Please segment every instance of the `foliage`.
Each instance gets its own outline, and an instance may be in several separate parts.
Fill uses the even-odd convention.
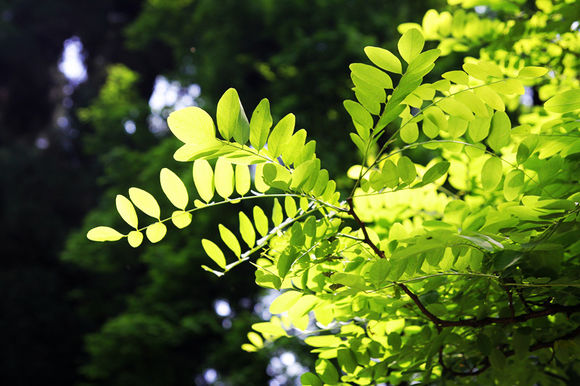
[[[355,181],[352,191],[342,200],[335,183],[316,155],[316,142],[307,140],[306,130],[295,131],[295,115],[288,114],[274,125],[267,98],[260,102],[248,119],[235,89],[228,89],[217,103],[216,121],[200,107],[190,107],[170,114],[167,125],[183,144],[173,155],[177,161],[190,163],[197,196],[190,197],[191,189],[170,168],[161,169],[160,186],[174,208],[163,215],[156,197],[138,187],[116,197],[117,211],[132,230],[122,233],[108,226],[95,227],[86,235],[93,241],[115,241],[126,238],[132,247],[140,246],[145,237],[154,244],[165,238],[169,222],[179,229],[189,226],[196,212],[227,204],[270,198],[273,205],[265,211],[260,204],[238,213],[239,227],[235,232],[220,223],[215,241],[203,239],[201,245],[214,264],[202,268],[220,276],[245,262],[254,266],[257,285],[282,291],[269,308],[274,315],[269,321],[255,324],[243,348],[250,352],[290,333],[300,335],[318,357],[314,371],[302,375],[303,385],[426,382],[448,379],[458,384],[474,382],[516,384],[571,382],[580,375],[578,280],[580,271],[578,158],[580,153],[579,119],[580,101],[576,58],[567,54],[578,49],[579,34],[546,26],[551,19],[569,29],[571,3],[538,1],[535,13],[526,21],[516,13],[515,2],[488,2],[487,18],[461,9],[440,13],[428,11],[421,25],[402,24],[397,56],[383,48],[368,46],[364,51],[371,63],[354,63],[350,67],[355,99],[343,102],[355,129],[349,136],[363,159],[346,173]],[[424,80],[444,53],[474,49],[481,45],[479,57],[466,57],[461,69],[446,72],[432,84]],[[520,96],[535,89],[544,106],[520,106]],[[439,48],[424,50],[426,39],[439,41]],[[453,0],[449,2],[470,8],[474,2]],[[497,33],[507,33],[511,39],[498,43]],[[136,209],[148,216],[145,226]]]

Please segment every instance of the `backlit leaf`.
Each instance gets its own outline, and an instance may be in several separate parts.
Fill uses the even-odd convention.
[[[246,194],[250,190],[251,184],[251,177],[249,167],[245,165],[236,164],[235,169],[235,188],[236,192],[242,196]]]
[[[257,150],[262,149],[266,143],[273,120],[270,111],[270,105],[268,99],[263,98],[260,102],[252,114],[250,122],[250,144]]]
[[[402,72],[402,68],[400,60],[393,54],[389,51],[385,49],[371,46],[364,47],[364,51],[369,59],[376,65],[388,71],[400,74]]]
[[[178,208],[184,210],[188,203],[189,198],[188,196],[187,189],[182,181],[174,172],[167,168],[163,168],[160,173],[160,181],[162,189],[165,194],[173,205]]]
[[[373,121],[372,117],[368,111],[362,106],[358,102],[347,100],[343,102],[345,108],[351,117],[354,125],[357,132],[364,140],[368,139],[370,131],[373,125]]]
[[[398,173],[402,181],[408,184],[412,183],[415,179],[417,174],[415,166],[413,162],[406,156],[402,156],[397,163],[397,167]]]
[[[450,163],[446,161],[442,161],[434,165],[427,170],[423,176],[422,180],[421,185],[425,185],[431,183],[435,181],[445,174],[449,170]]]
[[[401,56],[408,64],[416,57],[420,54],[424,46],[425,41],[423,36],[421,32],[417,29],[412,28],[405,32],[398,42],[398,49]]]
[[[87,234],[87,238],[92,241],[104,242],[105,241],[116,241],[122,238],[124,235],[120,233],[111,227],[101,226],[90,229]]]
[[[360,63],[352,63],[349,67],[353,74],[360,78],[365,82],[382,88],[391,89],[393,88],[393,84],[391,79],[388,74],[377,68],[376,67]]]
[[[214,174],[211,166],[208,161],[204,160],[195,160],[193,164],[193,177],[194,183],[199,195],[202,199],[208,203],[211,201],[214,195]]]
[[[236,237],[233,232],[232,232],[227,228],[221,224],[219,224],[218,227],[221,238],[228,247],[238,258],[241,254],[241,248],[239,243]]]
[[[214,181],[215,179],[215,187],[216,191],[219,195],[225,199],[227,199],[233,194],[234,190],[234,170],[231,163],[227,160],[223,158],[219,158],[216,163]]]
[[[248,217],[243,212],[239,212],[240,232],[242,238],[251,249],[255,244],[255,231],[253,227],[252,223]]]
[[[239,144],[245,144],[249,138],[250,128],[244,113],[237,91],[231,87],[223,95],[218,102],[216,116],[218,129],[220,133],[225,140],[229,140],[233,137]]]
[[[278,296],[270,305],[269,309],[272,314],[279,314],[285,312],[289,310],[291,306],[293,306],[302,295],[302,293],[298,291],[286,291]]]
[[[482,168],[481,175],[483,189],[487,191],[493,191],[499,184],[503,175],[502,162],[499,158],[491,157],[484,164]]]
[[[568,90],[554,96],[544,103],[544,108],[548,111],[558,113],[565,113],[574,111],[580,108],[580,89],[574,89],[572,90]]]
[[[153,243],[156,243],[163,239],[165,235],[167,230],[166,226],[162,223],[161,222],[157,222],[150,225],[146,228],[146,235],[149,240]]]
[[[548,69],[543,67],[532,66],[528,66],[521,69],[518,74],[518,78],[535,78],[543,76],[548,73]]]
[[[273,157],[278,157],[282,152],[283,148],[286,144],[291,139],[295,124],[295,118],[294,114],[289,114],[282,118],[277,124],[272,131],[268,140],[268,149]]]
[[[400,133],[400,137],[404,142],[409,144],[413,143],[418,139],[419,133],[417,124],[413,122],[411,122],[406,124],[401,128]]]
[[[122,195],[116,195],[116,206],[117,210],[125,222],[126,222],[131,226],[138,229],[138,219],[137,214],[133,205],[129,199]]]
[[[286,213],[288,217],[294,217],[297,211],[297,209],[295,201],[292,197],[288,196],[286,196],[284,200],[284,206]]]
[[[510,140],[510,136],[511,124],[510,120],[508,116],[505,112],[501,111],[497,111],[494,115],[491,122],[491,131],[487,139],[487,142],[492,149],[496,152],[499,152],[501,148],[509,144]]]
[[[159,219],[160,215],[160,208],[155,198],[149,193],[139,188],[133,187],[129,189],[129,196],[134,205],[146,214],[152,217]]]
[[[261,236],[265,236],[268,232],[269,227],[268,223],[268,219],[264,212],[263,211],[259,206],[254,206],[253,210],[253,214],[254,224],[256,228],[256,229]]]
[[[504,183],[503,190],[504,196],[506,200],[511,201],[517,198],[522,191],[524,186],[524,172],[520,170],[511,170],[506,176]]]
[[[171,219],[173,223],[177,228],[181,229],[186,227],[191,223],[192,219],[192,214],[188,212],[182,211],[173,211]]]
[[[206,239],[202,239],[202,246],[206,253],[217,265],[223,269],[226,267],[226,262],[224,254],[221,250],[215,243],[210,240]]]
[[[277,226],[281,224],[283,220],[283,215],[282,208],[278,200],[279,199],[274,199],[274,202],[272,214],[272,219],[275,226]]]
[[[494,109],[501,111],[505,111],[505,105],[500,97],[493,89],[488,86],[480,87],[474,89],[475,94],[489,106]]]
[[[450,71],[442,74],[442,78],[448,79],[449,80],[457,84],[468,85],[469,80],[469,76],[464,71],[460,71],[456,70],[454,71]]]
[[[195,143],[204,142],[205,140],[215,138],[215,128],[213,120],[209,114],[202,109],[194,106],[195,107],[188,107],[172,112],[167,119],[168,126],[172,133],[180,140],[185,143]]]
[[[130,232],[127,236],[128,238],[128,242],[131,247],[136,248],[142,243],[143,239],[143,234],[139,231],[134,230]]]

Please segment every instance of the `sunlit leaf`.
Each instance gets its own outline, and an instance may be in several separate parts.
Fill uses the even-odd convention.
[[[236,192],[242,196],[249,192],[251,185],[251,177],[249,167],[245,165],[236,164],[235,169],[235,188]]]
[[[544,103],[544,108],[548,111],[558,113],[566,113],[574,111],[580,108],[580,89],[574,89],[572,90],[568,90],[554,96]]]
[[[160,208],[155,198],[149,193],[139,188],[133,187],[129,189],[129,196],[134,205],[146,214],[159,220],[160,214]]]
[[[268,219],[267,217],[263,211],[259,206],[254,206],[253,210],[253,214],[254,224],[256,228],[256,229],[261,236],[265,236],[268,232],[269,227],[268,224]]]
[[[364,51],[369,59],[376,65],[381,68],[388,71],[400,74],[402,72],[402,68],[400,60],[393,54],[389,51],[385,49],[371,46],[364,47]]]
[[[354,74],[368,84],[377,86],[381,88],[392,89],[393,85],[392,81],[388,74],[377,68],[376,67],[360,63],[352,63],[349,67]]]
[[[214,181],[215,179],[215,187],[216,191],[219,195],[225,199],[227,199],[233,194],[234,190],[234,170],[230,162],[223,158],[219,158],[216,163]]]
[[[543,67],[532,66],[528,66],[521,69],[518,74],[518,78],[535,78],[543,76],[548,73],[548,69]]]
[[[202,239],[202,246],[207,254],[217,265],[223,269],[226,267],[226,262],[224,254],[221,250],[215,243],[210,240],[206,239]]]
[[[138,219],[137,214],[133,205],[129,199],[122,195],[116,195],[116,207],[118,212],[121,216],[125,222],[126,222],[131,226],[138,229]]]
[[[180,140],[185,143],[195,143],[204,142],[205,140],[215,138],[215,128],[213,120],[210,115],[201,108],[193,106],[194,107],[188,107],[172,112],[167,119],[168,126],[172,133]]]
[[[238,258],[241,254],[241,248],[239,243],[236,237],[233,232],[232,232],[227,228],[221,224],[219,224],[218,227],[221,238],[228,247]]]
[[[410,29],[405,32],[398,42],[398,49],[401,56],[408,64],[416,57],[420,54],[423,49],[425,40],[421,32],[417,29]]]
[[[211,166],[208,161],[204,160],[196,160],[193,164],[193,179],[194,183],[199,195],[205,202],[209,203],[212,199],[214,195],[214,174]]]
[[[139,231],[134,230],[130,232],[127,236],[129,245],[134,248],[136,248],[141,245],[141,244],[143,240],[143,234]]]
[[[295,124],[295,118],[294,114],[288,114],[283,118],[279,121],[272,131],[268,140],[268,148],[270,152],[273,157],[278,157],[282,152],[283,148],[286,144],[291,139]]]
[[[511,122],[508,116],[505,112],[501,111],[497,111],[494,115],[491,122],[491,131],[487,139],[487,142],[492,149],[496,152],[499,152],[501,148],[505,146],[509,143],[510,139]]]
[[[247,245],[251,248],[255,245],[255,237],[256,237],[254,228],[249,218],[243,212],[239,212],[240,232],[242,238]]]
[[[189,198],[188,196],[187,189],[182,181],[174,172],[167,168],[163,168],[160,173],[160,181],[162,189],[165,194],[174,206],[180,209],[184,210],[188,203]]]
[[[495,157],[490,157],[484,164],[481,173],[482,185],[485,191],[493,191],[499,184],[503,175],[502,162],[501,160]]]
[[[167,229],[165,225],[161,222],[157,222],[150,225],[146,228],[146,235],[149,240],[153,243],[156,243],[163,239],[166,233]]]
[[[250,144],[257,150],[262,149],[266,143],[273,121],[270,112],[270,105],[268,99],[263,98],[253,112],[250,122]]]
[[[124,235],[120,233],[111,227],[101,226],[90,229],[87,234],[87,238],[92,241],[104,242],[105,241],[116,241],[122,238]]]
[[[507,174],[504,182],[503,191],[504,196],[506,200],[511,201],[517,198],[522,191],[524,186],[524,173],[520,170],[512,170]]]
[[[192,219],[192,214],[188,212],[182,211],[173,211],[171,219],[173,223],[177,228],[181,229],[186,227],[191,223]]]

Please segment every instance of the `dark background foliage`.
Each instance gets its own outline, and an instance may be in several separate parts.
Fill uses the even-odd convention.
[[[198,267],[206,257],[200,250],[200,238],[214,233],[218,223],[229,223],[223,209],[196,215],[193,225],[183,232],[170,232],[163,244],[133,250],[125,245],[100,245],[86,241],[86,229],[97,224],[115,224],[119,222],[112,205],[115,194],[135,185],[158,191],[158,170],[167,164],[185,176],[190,172],[170,159],[176,145],[161,123],[173,106],[151,113],[148,102],[159,74],[185,88],[196,83],[202,91],[196,102],[213,114],[217,100],[228,87],[237,88],[246,107],[250,112],[262,97],[270,98],[275,118],[294,111],[298,127],[305,127],[318,143],[319,152],[327,168],[337,173],[357,157],[344,135],[350,125],[340,103],[351,95],[348,63],[361,59],[364,45],[394,47],[398,22],[419,20],[428,8],[440,5],[436,0],[419,0],[397,3],[381,0],[255,1],[161,0],[43,1],[0,1],[0,240],[2,260],[0,274],[0,383],[14,385],[56,384],[61,385],[164,385],[203,384],[203,370],[213,367],[227,384],[265,384],[270,377],[266,372],[269,356],[277,353],[246,354],[239,349],[251,324],[259,318],[252,312],[258,295],[249,266],[218,281]],[[58,69],[65,39],[76,37],[81,41],[88,78],[75,87]],[[215,315],[214,300],[227,299],[233,312],[226,318]],[[122,127],[129,120],[135,124],[135,133],[129,135]]]

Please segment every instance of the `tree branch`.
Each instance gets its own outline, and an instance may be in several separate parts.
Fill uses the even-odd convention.
[[[386,258],[384,253],[377,245],[373,243],[368,234],[365,223],[362,221],[354,211],[353,199],[354,198],[350,197],[346,200],[349,206],[347,213],[350,214],[360,227],[363,233],[364,237],[363,242],[370,246],[373,251],[381,258]]]

